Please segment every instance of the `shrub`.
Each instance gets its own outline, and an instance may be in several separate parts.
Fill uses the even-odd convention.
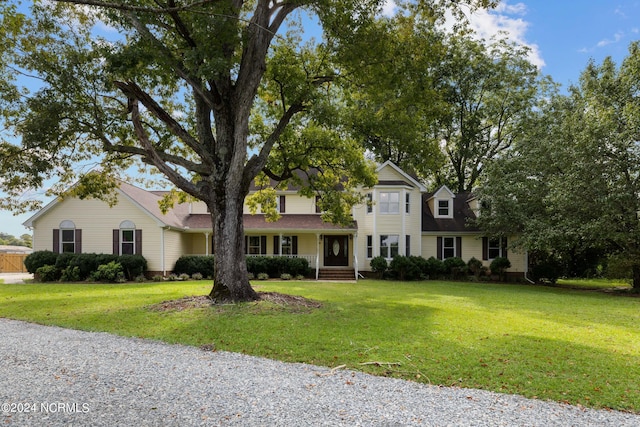
[[[420,278],[420,269],[416,263],[409,257],[398,255],[394,257],[389,265],[389,269],[395,274],[398,279],[402,281],[407,280],[415,280]]]
[[[371,269],[374,273],[378,273],[381,276],[387,271],[388,267],[388,263],[386,259],[382,256],[379,256],[372,258],[370,262]]]
[[[147,270],[147,261],[143,256],[139,255],[122,255],[117,258],[117,262],[121,264],[125,275],[128,280],[134,280],[138,276],[143,275]]]
[[[37,279],[43,282],[48,282],[57,281],[60,277],[60,271],[53,265],[45,265],[38,268],[35,273]]]
[[[96,271],[92,275],[92,279],[96,281],[113,283],[120,282],[125,282],[125,277],[124,272],[121,264],[117,262],[112,261],[106,264],[99,265]]]
[[[190,275],[185,273],[183,273],[179,275],[179,279],[183,281],[188,281],[190,279]]]
[[[472,257],[467,263],[467,267],[469,271],[470,272],[478,279],[482,273],[483,271],[483,265],[482,261],[479,260],[474,257]]]
[[[174,273],[170,274],[169,275],[167,278],[169,281],[177,281],[179,280],[179,276],[176,274],[172,274]]]
[[[51,251],[37,251],[30,254],[25,258],[24,263],[26,268],[29,273],[36,274],[38,269],[44,266],[55,266],[58,255]]]
[[[272,277],[278,277],[286,273],[292,276],[301,275],[305,276],[308,275],[310,270],[308,261],[304,258],[277,256],[272,257],[262,256],[256,257],[246,257],[247,271],[256,277],[261,273],[265,273]]]
[[[77,255],[78,254],[72,253],[60,253],[62,254],[58,254],[55,264],[56,268],[61,272],[65,270],[69,267],[70,267],[72,262]]]
[[[444,260],[443,262],[446,273],[451,275],[451,279],[459,279],[465,276],[467,271],[467,264],[459,257],[452,257]]]
[[[555,284],[558,278],[562,275],[563,267],[561,262],[554,256],[550,254],[543,254],[537,253],[535,256],[535,261],[529,272],[529,278],[537,283],[547,283]]]
[[[265,273],[260,273],[257,275],[257,279],[260,280],[267,280],[269,279],[269,275]]]
[[[138,283],[142,283],[146,281],[147,280],[146,276],[142,275],[138,275],[140,276],[135,277],[135,281]]]
[[[444,262],[432,256],[426,260],[422,274],[427,278],[433,279],[438,277],[446,272]]]
[[[60,280],[64,282],[76,282],[81,280],[80,277],[80,271],[78,267],[76,266],[73,267],[71,266],[67,267],[62,272]]]
[[[153,281],[156,282],[160,282],[164,280],[163,276],[161,275],[154,275],[152,278]]]
[[[176,262],[173,271],[176,274],[187,274],[191,276],[196,273],[199,273],[207,277],[214,275],[214,256],[204,256],[186,255],[180,257]]]
[[[305,276],[303,275],[298,275],[294,278],[297,280],[304,280],[305,278]]]
[[[191,278],[194,280],[198,280],[198,281],[203,279],[203,276],[200,272],[192,274]]]
[[[505,273],[507,269],[511,267],[511,264],[508,258],[502,257],[497,257],[491,262],[490,267],[491,273],[499,276],[501,281],[503,281],[505,277]]]
[[[292,279],[292,275],[287,273],[283,273],[282,275],[281,273],[280,279],[283,280],[290,280]]]

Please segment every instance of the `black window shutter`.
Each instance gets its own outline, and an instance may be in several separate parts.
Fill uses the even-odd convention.
[[[460,258],[462,257],[462,237],[456,237],[456,256]]]
[[[297,236],[292,236],[292,253],[293,255],[297,255],[298,253],[298,240]]]
[[[275,255],[279,255],[279,236],[275,235],[273,237],[273,254]]]
[[[286,212],[286,208],[285,204],[286,197],[283,195],[281,195],[280,198],[280,213],[284,213]]]
[[[119,255],[120,250],[119,249],[119,229],[113,229],[112,233],[113,237],[113,248],[112,246],[113,251],[112,251],[114,255]]]
[[[488,244],[489,240],[488,237],[483,237],[482,240],[482,259],[484,260],[488,260]]]
[[[142,253],[142,230],[140,229],[136,229],[135,232],[135,254],[137,255],[141,255]]]
[[[266,255],[267,253],[267,237],[265,236],[261,236],[261,253],[262,255]]]
[[[74,235],[74,240],[75,246],[74,244],[75,249],[75,253],[82,253],[82,229],[76,229]]]
[[[60,230],[58,229],[53,229],[53,248],[52,248],[54,253],[60,253]]]
[[[244,244],[245,242],[244,248],[245,246],[244,253],[247,254],[248,254],[248,236],[245,235],[244,238]]]
[[[506,258],[508,257],[507,250],[507,238],[506,236],[502,238],[502,255],[505,259]]]
[[[437,259],[441,260],[443,259],[442,255],[443,249],[443,242],[442,237],[437,237]]]

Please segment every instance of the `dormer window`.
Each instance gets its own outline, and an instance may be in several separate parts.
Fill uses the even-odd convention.
[[[448,200],[438,200],[438,216],[450,216],[450,210],[449,212],[450,206],[450,201]]]

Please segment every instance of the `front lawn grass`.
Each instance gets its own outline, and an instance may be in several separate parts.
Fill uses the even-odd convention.
[[[214,345],[216,349],[239,352],[292,362],[302,362],[353,369],[439,385],[479,388],[594,407],[640,412],[640,298],[562,288],[524,285],[444,282],[403,282],[362,280],[357,283],[288,282],[255,282],[256,290],[299,295],[321,302],[322,308],[293,308],[266,301],[183,310],[155,311],[148,308],[153,304],[192,295],[206,295],[212,285],[208,282],[179,282],[105,285],[99,284],[29,284],[0,286],[0,316],[84,330],[108,332],[198,346]]]

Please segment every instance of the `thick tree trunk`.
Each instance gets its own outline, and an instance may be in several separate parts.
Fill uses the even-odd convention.
[[[249,282],[247,271],[244,244],[243,212],[244,194],[227,194],[223,197],[219,197],[209,206],[212,213],[214,242],[214,284],[209,296],[217,302],[228,301],[236,302],[257,300],[259,297]]]

